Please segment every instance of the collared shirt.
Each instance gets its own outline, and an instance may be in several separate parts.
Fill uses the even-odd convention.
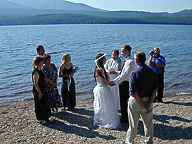
[[[152,63],[159,64],[163,64],[165,67],[165,58],[163,56],[159,55],[158,57],[152,57]],[[162,67],[150,66],[155,72],[157,74],[163,73],[164,71],[164,67]]]
[[[136,69],[136,70],[132,72],[130,76],[129,87],[130,95],[134,94],[132,93],[137,93],[140,98],[147,97],[151,97],[154,90],[158,88],[157,87],[158,82],[157,77],[154,71],[149,67],[145,64],[144,64],[140,66]]]
[[[124,81],[129,81],[129,77],[131,72],[136,69],[136,66],[134,61],[130,56],[125,59],[126,60],[124,64],[123,68],[119,76],[117,76],[114,80],[115,82],[113,83],[118,84]]]
[[[111,81],[121,72],[119,71],[122,66],[121,65],[121,60],[120,59],[114,60],[115,59],[111,59],[107,60],[107,61],[104,67],[105,67],[105,68],[107,72],[114,71],[118,73],[116,74],[110,74],[109,77]]]
[[[121,61],[119,58],[116,60],[115,60],[111,58],[112,59],[108,59],[104,67],[105,67],[106,71],[119,71],[120,70],[119,67],[121,68],[122,67],[121,64],[122,66]],[[119,65],[120,63],[120,67]],[[120,61],[120,62],[119,63],[119,61]]]

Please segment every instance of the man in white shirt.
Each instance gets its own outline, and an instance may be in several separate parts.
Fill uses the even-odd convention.
[[[119,84],[120,99],[121,111],[121,122],[124,123],[124,122],[127,123],[128,121],[128,114],[127,110],[129,94],[129,77],[131,72],[136,69],[136,66],[133,59],[131,57],[131,46],[127,45],[123,45],[125,46],[121,47],[121,53],[124,58],[125,56],[125,61],[123,65],[122,69],[119,76],[118,76],[112,81],[116,84]]]
[[[107,72],[109,76],[109,80],[111,81],[114,80],[120,73],[122,64],[121,66],[121,59],[119,57],[119,50],[113,50],[112,53],[112,58],[107,60],[106,64],[105,65],[106,72]],[[120,103],[119,90],[119,86],[118,84],[112,87],[110,87],[110,89],[112,93],[114,105],[118,111],[119,109],[120,111]]]

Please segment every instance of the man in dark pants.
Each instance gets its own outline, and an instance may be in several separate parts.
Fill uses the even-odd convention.
[[[164,83],[164,71],[165,63],[165,59],[164,57],[160,55],[160,49],[156,47],[155,47],[153,51],[150,52],[150,57],[148,61],[148,65],[154,70],[157,75],[158,79],[158,87],[157,96],[154,100],[154,102],[163,102],[162,97],[163,99]]]
[[[136,69],[136,66],[134,62],[131,57],[131,50],[132,48],[128,45],[123,45],[125,46],[121,47],[121,53],[125,58],[125,59],[120,75],[115,78],[113,82],[116,84],[119,84],[120,99],[121,111],[121,122],[128,122],[127,104],[128,103],[129,93],[129,77],[131,72]]]

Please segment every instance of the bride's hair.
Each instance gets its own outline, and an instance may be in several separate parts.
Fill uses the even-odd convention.
[[[98,54],[96,57],[95,63],[96,63],[95,71],[94,72],[94,77],[96,82],[96,77],[99,76],[103,78],[104,78],[104,76],[102,74],[101,69],[105,70],[104,71],[105,77],[107,79],[108,81],[108,77],[106,72],[102,61],[105,56],[105,54]]]

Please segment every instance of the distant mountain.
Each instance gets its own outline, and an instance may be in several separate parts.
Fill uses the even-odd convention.
[[[5,0],[0,0],[0,9],[31,9],[31,7],[22,5],[22,4],[15,3],[13,0],[13,2]]]
[[[174,13],[171,15],[176,16],[190,16],[191,18],[192,14],[192,9],[188,9],[190,10],[183,10],[179,12]]]
[[[108,11],[95,8],[82,4],[78,3],[74,3],[63,0],[5,0],[0,0],[0,25],[20,25],[53,24],[185,24],[192,25],[192,10],[185,10],[178,12],[174,13],[170,13],[166,12],[156,13],[140,11]]]
[[[75,3],[63,0],[8,0],[22,5],[23,5],[37,9],[56,10],[66,10],[83,11],[98,11],[101,9],[94,8],[90,6],[80,3]]]

